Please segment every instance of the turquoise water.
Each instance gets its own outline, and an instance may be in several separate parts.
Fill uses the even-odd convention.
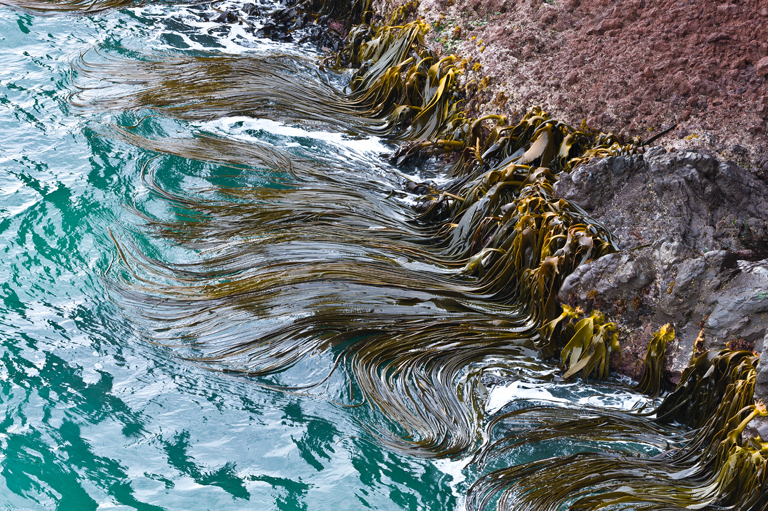
[[[135,222],[127,206],[145,198],[139,174],[146,155],[137,149],[96,135],[100,119],[72,110],[66,99],[71,90],[70,61],[91,48],[136,44],[148,37],[158,48],[173,32],[172,5],[152,12],[120,11],[89,17],[41,17],[2,8],[0,12],[0,265],[0,402],[0,509],[338,509],[448,509],[456,505],[450,477],[431,463],[387,452],[361,437],[360,427],[347,410],[326,401],[264,390],[246,381],[226,378],[169,356],[168,351],[143,341],[135,328],[108,298],[101,276],[116,255],[109,231]],[[168,171],[189,175],[217,169],[178,159]],[[199,37],[203,44],[222,47],[213,37]]]
[[[141,171],[154,153],[102,135],[110,121],[131,125],[139,115],[101,113],[71,106],[72,62],[94,50],[122,53],[125,48],[186,52],[213,50],[228,54],[280,51],[314,56],[314,50],[253,39],[236,26],[225,32],[199,21],[192,10],[166,4],[89,16],[43,17],[0,7],[0,276],[0,398],[5,417],[0,418],[0,505],[4,509],[277,509],[281,510],[406,509],[460,509],[464,493],[476,476],[465,460],[433,461],[394,452],[373,440],[363,423],[387,420],[362,408],[348,409],[329,399],[272,391],[249,379],[228,377],[179,359],[173,350],[147,341],[146,324],[111,299],[106,287],[118,255],[113,239],[131,239],[144,250],[180,261],[195,255],[147,236],[137,210],[161,217],[174,216],[173,208],[148,192]],[[265,119],[235,117],[210,123],[151,118],[139,127],[143,134],[186,135],[202,128],[247,142],[255,140],[352,169],[393,189],[399,186],[379,154],[392,147],[375,138],[358,138]],[[168,155],[152,162],[154,172],[167,189],[188,190],[206,186],[264,186],[260,174]],[[313,379],[333,362],[329,354],[319,354],[293,367],[280,381],[294,384]],[[492,392],[489,411],[496,411],[513,398],[552,399],[551,390],[503,389]],[[560,399],[595,403],[594,388],[567,384],[554,391]],[[568,445],[523,452],[518,462],[568,450]],[[618,406],[635,398],[623,395],[604,402]],[[331,380],[331,390],[347,385],[341,375]],[[541,377],[549,386],[551,370]]]

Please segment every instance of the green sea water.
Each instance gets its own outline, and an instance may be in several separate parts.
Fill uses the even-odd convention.
[[[216,38],[190,29],[193,39],[181,37],[170,16],[175,7],[166,4],[152,12],[128,10],[97,15],[44,17],[0,7],[0,308],[0,509],[214,509],[451,509],[456,503],[450,477],[429,462],[392,454],[361,437],[360,425],[347,410],[329,402],[265,390],[244,380],[226,378],[172,357],[167,351],[144,341],[128,316],[109,300],[102,277],[116,253],[108,231],[121,229],[135,221],[128,206],[146,200],[139,173],[147,155],[142,151],[97,135],[100,119],[72,109],[66,101],[71,91],[70,62],[89,49],[172,43],[181,48],[194,44],[222,48]],[[173,158],[166,164],[169,179],[192,180],[217,168]],[[280,143],[296,143],[285,135]]]

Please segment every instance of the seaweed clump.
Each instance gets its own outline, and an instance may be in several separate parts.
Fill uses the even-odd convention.
[[[644,363],[643,373],[640,381],[636,388],[640,392],[655,397],[661,393],[662,389],[663,370],[667,347],[674,339],[675,333],[674,328],[669,324],[665,324],[658,332],[654,333],[648,345]]]

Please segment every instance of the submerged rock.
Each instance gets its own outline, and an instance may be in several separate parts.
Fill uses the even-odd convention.
[[[557,195],[579,205],[616,235],[621,251],[583,265],[565,280],[558,297],[561,302],[580,306],[587,311],[596,307],[609,314],[621,327],[625,353],[620,371],[636,378],[641,374],[643,357],[652,332],[671,322],[677,333],[675,342],[669,347],[666,368],[667,377],[674,383],[688,363],[695,349],[719,349],[725,347],[762,351],[768,324],[768,185],[731,161],[721,161],[706,152],[689,150],[668,152],[660,147],[654,147],[642,155],[611,157],[593,161],[578,167],[570,174],[564,174],[554,188]],[[764,356],[759,392],[768,398],[768,363]]]

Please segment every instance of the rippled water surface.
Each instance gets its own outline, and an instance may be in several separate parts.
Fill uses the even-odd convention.
[[[140,175],[152,153],[99,134],[108,122],[136,123],[137,116],[96,113],[71,106],[67,98],[72,92],[71,63],[91,51],[122,53],[132,49],[184,52],[211,50],[227,54],[284,52],[315,56],[313,48],[257,40],[238,25],[226,30],[200,20],[195,9],[164,4],[87,16],[44,17],[0,7],[0,358],[0,506],[4,509],[278,509],[282,510],[403,509],[459,509],[464,491],[474,478],[462,461],[426,460],[393,452],[373,441],[361,423],[383,419],[366,410],[342,407],[330,399],[270,391],[247,379],[226,377],[174,357],[169,349],[146,341],[141,326],[109,299],[103,275],[118,256],[110,232],[119,240],[129,236],[151,253],[172,254],[177,260],[192,257],[177,248],[144,238],[134,207],[161,216],[171,214],[169,206],[147,192]],[[286,124],[277,119],[253,119],[241,116],[208,122],[187,123],[159,118],[148,119],[142,130],[179,136],[201,129],[247,142],[257,140],[294,153],[341,163],[388,188],[398,184],[380,154],[391,148],[382,141]],[[167,156],[153,162],[156,175],[170,188],[189,190],[208,184],[261,186],[259,174]],[[576,386],[559,386],[554,397],[545,385],[503,386],[491,392],[487,410],[494,413],[513,397],[591,402],[594,390]],[[327,367],[332,359],[320,353],[296,366],[284,377],[291,381],[311,380],[318,367]],[[617,395],[608,405],[631,401],[632,396]],[[331,382],[330,392],[345,385],[341,376]],[[522,453],[525,459],[545,456],[544,451]]]
[[[90,17],[41,17],[0,8],[0,216],[0,322],[2,395],[0,505],[5,509],[238,509],[405,509],[453,507],[452,478],[428,462],[388,453],[360,436],[360,427],[348,410],[328,402],[264,390],[245,381],[229,379],[172,358],[165,350],[144,342],[130,321],[108,300],[101,277],[116,253],[108,232],[134,221],[125,206],[146,199],[139,175],[146,153],[95,134],[99,120],[71,110],[66,101],[71,90],[70,62],[91,48],[143,47],[147,42],[158,50],[171,47],[244,51],[259,45],[238,39],[237,29],[226,38],[206,35],[206,28],[180,22],[182,9],[169,6],[121,11]],[[305,132],[265,121],[250,132],[284,146],[314,144]],[[171,178],[193,181],[222,170],[176,159],[167,170]],[[342,141],[341,135],[327,134],[317,143],[327,151],[341,152],[333,143]],[[366,145],[359,142],[348,145],[347,152],[365,160]]]

